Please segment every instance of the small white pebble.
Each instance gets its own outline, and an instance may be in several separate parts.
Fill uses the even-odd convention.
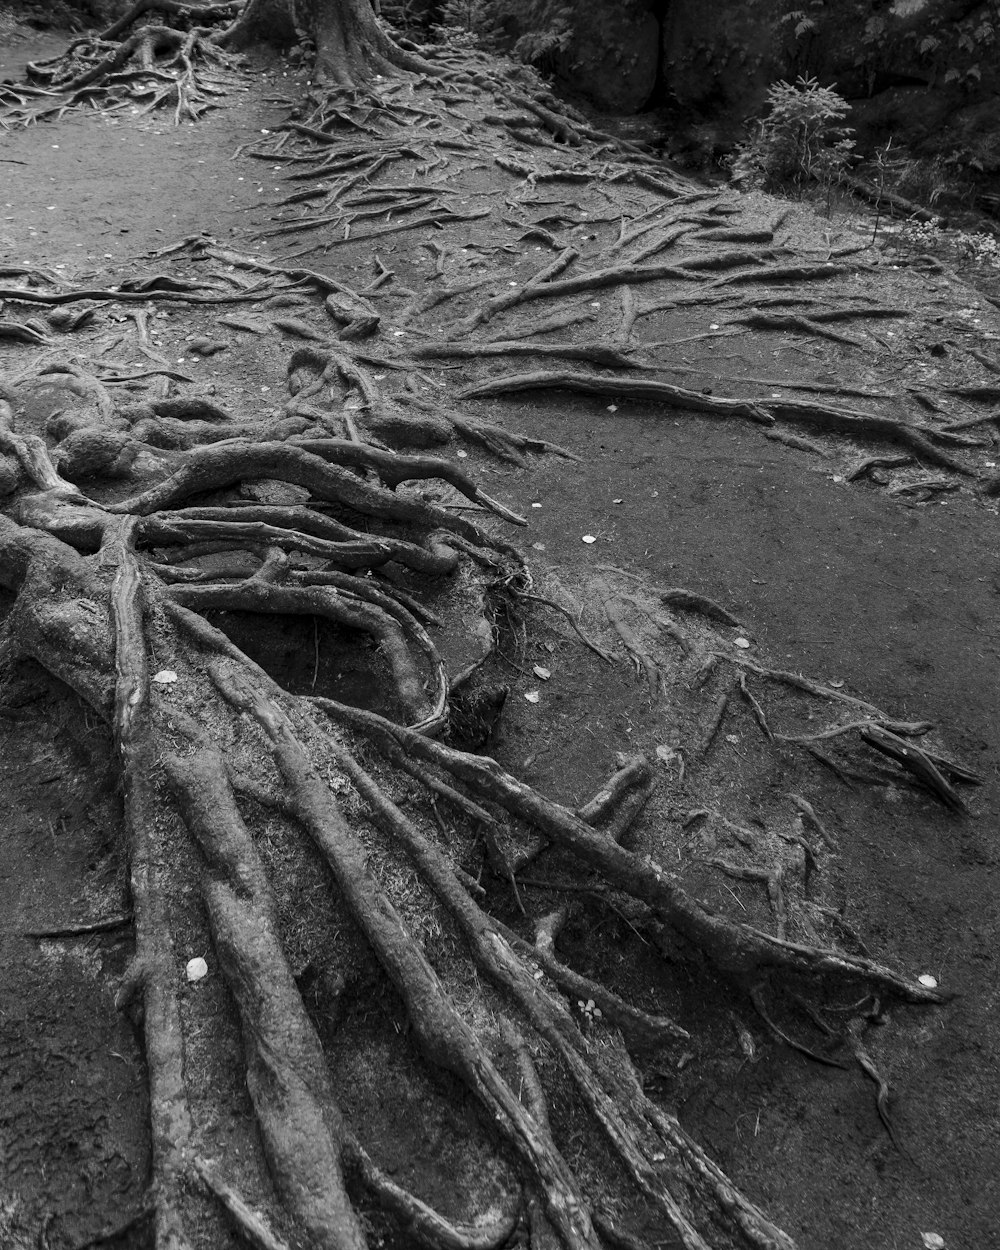
[[[932,989],[937,988],[938,982],[936,978],[929,974],[921,974],[918,978],[919,983],[926,988]]]
[[[582,542],[589,545],[596,543],[597,539],[594,535],[583,535],[582,538]]]

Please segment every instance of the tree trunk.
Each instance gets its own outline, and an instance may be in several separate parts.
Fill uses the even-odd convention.
[[[425,62],[399,48],[379,24],[371,0],[250,0],[239,19],[225,33],[223,41],[227,47],[244,48],[263,41],[286,42],[296,31],[312,39],[316,48],[316,77],[324,85],[348,89],[358,89],[378,75],[390,76],[400,68],[422,73],[435,72]]]
[[[218,40],[223,46],[235,49],[244,49],[264,42],[282,46],[293,44],[301,37],[296,19],[294,0],[249,0],[235,22],[222,33]]]

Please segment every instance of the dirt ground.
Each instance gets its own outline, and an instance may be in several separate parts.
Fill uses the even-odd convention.
[[[502,467],[476,451],[466,461],[531,527],[517,535],[541,587],[587,587],[595,576],[700,591],[735,614],[760,661],[835,683],[905,720],[933,720],[949,753],[984,776],[967,817],[953,815],[921,791],[866,765],[876,784],[847,783],[787,750],[768,764],[747,706],[733,700],[704,773],[703,794],[762,808],[799,787],[838,835],[841,849],[827,898],[880,961],[934,978],[956,997],[941,1008],[891,1006],[863,1036],[890,1088],[895,1145],[877,1114],[874,1087],[859,1068],[822,1067],[772,1038],[748,1003],[723,984],[672,965],[674,1007],[693,1037],[683,1054],[656,1060],[643,1077],[734,1179],[808,1250],[919,1250],[935,1232],[950,1250],[986,1250],[1000,1244],[997,1120],[1000,1103],[1000,1004],[995,963],[1000,927],[996,813],[1000,810],[1000,625],[996,503],[967,487],[923,498],[891,493],[872,481],[846,482],[844,447],[821,454],[766,439],[758,427],[705,416],[654,412],[637,402],[554,393],[489,400],[481,415],[573,451],[579,462],[540,457],[528,470]],[[113,1000],[130,952],[125,866],[108,731],[49,676],[21,667],[5,690],[0,719],[0,1246],[70,1250],[142,1213],[149,1166],[144,1060],[138,1037]],[[82,114],[0,134],[0,264],[47,266],[74,281],[112,283],[132,273],[138,258],[202,231],[243,246],[269,217],[282,179],[266,164],[235,154],[283,119],[306,74],[279,59],[255,62],[243,88],[200,122],[175,129],[161,116]],[[495,749],[500,762],[567,806],[583,803],[631,743],[651,751],[667,721],[626,664],[611,670],[537,607],[529,613],[526,652],[495,671],[511,688]],[[392,1030],[370,1027],[363,1063],[344,1052],[339,1079],[344,1109],[365,1122],[369,1148],[410,1176],[420,1155],[430,1196],[440,1198],[455,1141],[475,1131],[467,1114],[432,1125],[379,1087]],[[832,343],[748,332],[688,345],[681,360],[719,394],[740,393],[740,376],[797,374],[829,384],[895,376],[889,339],[859,357]],[[958,360],[973,320],[985,351],[1000,344],[1000,312],[954,274],[899,270],[895,277],[927,316],[919,343],[929,364]],[[191,327],[178,312],[160,325],[165,350],[207,388],[240,386],[257,412],[281,382],[280,351],[247,336],[228,354],[198,361],[184,354]],[[638,985],[658,958],[613,932],[610,944],[570,929],[565,942],[583,963],[618,957],[617,983]],[[13,36],[0,45],[0,80],[61,45],[61,37]],[[381,259],[415,275],[431,262],[419,234],[385,239]],[[713,315],[696,307],[667,312],[648,337],[703,334]],[[721,887],[740,908],[759,906],[760,886],[733,880]],[[361,255],[345,248],[321,260],[349,281]],[[112,917],[123,921],[91,936],[58,937],[58,930]],[[103,1246],[145,1246],[142,1221]],[[304,639],[287,635],[289,681]],[[795,205],[804,233],[828,228]],[[233,1114],[248,1114],[233,1075]],[[871,274],[865,293],[878,299],[882,274]],[[783,1019],[802,1033],[804,1018],[791,1008]],[[849,223],[833,221],[834,234],[849,239]],[[541,663],[551,674],[541,685],[531,668]],[[419,1103],[419,1074],[407,1095]]]

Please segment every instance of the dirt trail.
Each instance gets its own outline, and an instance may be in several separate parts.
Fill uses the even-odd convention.
[[[969,818],[955,818],[922,791],[863,762],[878,784],[849,786],[813,764],[807,796],[839,836],[841,850],[826,897],[883,963],[933,976],[958,998],[941,1008],[892,1007],[863,1038],[892,1089],[892,1121],[906,1155],[896,1148],[876,1114],[874,1087],[859,1071],[820,1067],[779,1043],[725,983],[671,962],[673,1002],[694,1040],[643,1072],[646,1091],[667,1103],[733,1178],[808,1250],[921,1249],[923,1232],[939,1233],[950,1250],[985,1250],[997,1242],[1000,1019],[994,963],[1000,939],[995,814],[1000,808],[1000,636],[996,504],[968,488],[914,499],[844,477],[865,446],[795,425],[819,453],[768,440],[757,425],[613,398],[538,392],[471,404],[478,417],[573,451],[580,463],[545,457],[525,469],[503,466],[473,447],[466,457],[489,493],[531,522],[520,542],[543,594],[578,593],[596,630],[594,578],[610,579],[616,594],[686,586],[722,604],[740,620],[752,658],[812,675],[907,720],[938,723],[948,752],[985,776]],[[141,1211],[149,1167],[144,1062],[137,1036],[113,1002],[131,947],[128,927],[69,940],[24,935],[124,914],[128,906],[109,734],[41,670],[18,674],[0,709],[0,1247],[26,1247],[42,1228],[52,1250],[68,1250]],[[255,64],[245,90],[197,124],[175,130],[161,117],[81,115],[0,135],[0,263],[45,266],[76,285],[109,284],[134,273],[138,258],[203,231],[244,250],[289,186],[269,164],[233,153],[261,139],[288,110],[266,97],[298,93],[306,75],[279,61]],[[727,330],[717,308],[693,304],[652,315],[641,335],[647,343],[692,338],[673,360],[707,375],[680,375],[677,383],[718,398],[748,393],[740,378],[764,376],[885,388],[914,405],[904,385],[957,381],[935,371],[969,364],[958,344],[998,340],[998,313],[951,275],[884,268],[851,281],[863,298],[941,314],[943,326],[907,324],[907,353],[950,333],[947,363],[924,350],[925,370],[896,358],[892,338],[866,339],[864,351],[792,331]],[[572,807],[585,800],[622,750],[663,745],[671,722],[623,662],[611,670],[538,605],[529,611],[526,653],[495,668],[510,690],[495,755],[543,793]],[[337,1093],[399,1177],[447,1205],[447,1168],[467,1188],[482,1146],[458,1161],[454,1141],[478,1130],[466,1109],[427,1122],[424,1108],[386,1099],[378,1060],[345,1048]],[[703,801],[720,809],[771,812],[806,775],[800,751],[769,759],[747,705],[735,697],[700,769]],[[162,317],[154,344],[210,394],[240,395],[252,416],[269,413],[284,372],[287,344],[243,333],[221,358],[193,359],[184,343],[217,325],[215,311]],[[469,223],[382,238],[374,248],[402,284],[422,292],[441,239],[451,252],[448,283],[473,277],[495,242],[496,223]],[[637,989],[660,961],[620,932],[601,946],[570,925],[565,945],[586,966],[617,958],[616,984]],[[250,1115],[241,1072],[220,1070],[218,1095],[233,1113],[215,1144],[237,1150]],[[360,244],[303,259],[357,289],[371,269],[372,247]],[[601,179],[593,196],[564,217],[550,228],[587,251]],[[465,170],[456,198],[467,207],[499,196],[495,168]],[[704,895],[764,918],[759,885],[733,880]],[[552,254],[540,249],[492,259],[520,283]],[[796,208],[785,241],[801,250],[821,239],[824,227]],[[986,478],[997,439],[960,453]],[[675,791],[667,763],[661,765],[673,816],[695,792]],[[605,318],[613,296],[590,291],[577,302]],[[396,1034],[371,1027],[370,1056],[391,1050]],[[910,465],[893,480],[903,487],[938,470]],[[536,219],[555,211],[539,183],[530,209]],[[109,1245],[146,1245],[140,1223]],[[302,246],[295,234],[271,243],[278,257]],[[15,347],[0,343],[0,374],[13,369]],[[784,206],[770,200],[744,212],[767,217]],[[309,643],[294,632],[281,636],[290,652]],[[648,830],[638,850],[661,851]],[[494,376],[473,364],[466,380]],[[834,718],[818,706],[815,729]],[[407,345],[431,338],[405,329]],[[418,1073],[400,1088],[422,1091]]]

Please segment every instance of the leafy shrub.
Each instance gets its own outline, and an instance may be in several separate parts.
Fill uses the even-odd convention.
[[[975,265],[1000,271],[1000,239],[994,234],[942,228],[934,223],[921,223],[908,220],[885,228],[886,240],[896,245],[897,250],[905,252],[921,252],[963,263]]]
[[[436,39],[451,46],[480,47],[498,50],[501,31],[495,0],[446,0],[441,7],[439,22],[430,27]]]
[[[556,0],[506,0],[499,6],[520,33],[513,47],[513,54],[519,59],[528,63],[538,65],[560,52],[566,51],[573,37],[572,8]]]
[[[571,23],[572,8],[560,0],[445,0],[440,11],[439,23],[431,28],[438,41],[453,45],[476,46],[495,51],[506,50],[522,61],[538,65],[569,46],[573,32]]]
[[[850,106],[832,87],[821,87],[815,78],[800,78],[793,84],[783,81],[772,84],[767,95],[768,115],[755,123],[756,133],[738,146],[730,164],[734,181],[769,189],[801,188],[809,181],[815,179],[828,189],[847,167],[854,146],[853,131],[842,124]]]

